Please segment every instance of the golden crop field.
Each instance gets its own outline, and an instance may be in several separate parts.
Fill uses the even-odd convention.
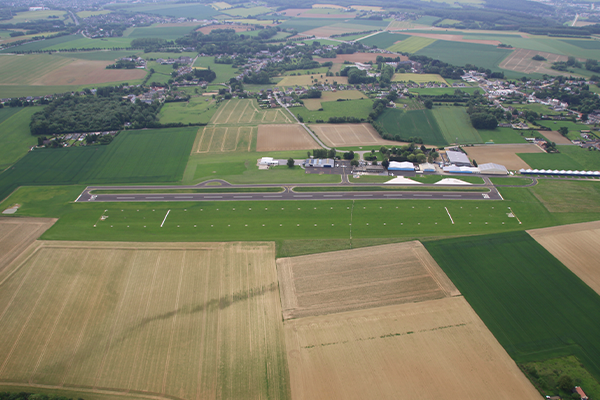
[[[276,151],[299,150],[307,150],[319,148],[319,146],[305,129],[298,124],[288,124],[284,125],[259,125],[258,130],[256,149],[258,151]]]
[[[459,295],[458,290],[440,268],[419,241],[408,242],[289,258],[277,259],[277,267],[280,285],[284,320],[339,312],[435,299]]]
[[[355,146],[392,145],[399,143],[382,139],[376,130],[369,124],[315,124],[309,126],[326,145],[334,147]]]
[[[211,124],[235,125],[238,124],[257,124],[275,123],[279,124],[284,123],[293,123],[292,118],[284,109],[260,109],[255,100],[245,99],[241,100],[229,100],[221,105],[210,121]]]
[[[421,399],[425,400],[502,399],[541,399],[539,394],[463,297],[459,296],[416,303],[410,303],[286,321],[284,325],[293,400]],[[373,252],[371,260],[375,260],[382,254]]]
[[[311,86],[313,83],[313,79],[311,75],[298,75],[296,76],[284,76],[282,80],[276,85],[280,87],[301,86]],[[332,78],[327,78],[335,81],[339,84],[348,84],[347,77],[334,77]],[[324,78],[319,80],[322,84],[324,82]]]
[[[253,143],[256,143],[257,132],[257,128],[252,126],[227,127],[209,126],[199,128],[193,148],[193,152],[198,153],[211,153],[234,152],[250,152],[253,148]]]
[[[321,106],[321,102],[336,101],[339,99],[364,99],[368,97],[365,94],[357,90],[349,90],[345,91],[338,91],[334,92],[328,91],[322,92],[321,98],[315,99],[304,99],[303,101],[306,108],[310,110],[318,110]]]
[[[389,51],[397,52],[414,53],[426,47],[432,43],[436,41],[436,39],[428,38],[427,37],[411,36],[410,38],[397,42],[391,46],[386,49],[391,50]]]
[[[49,388],[82,389],[99,393],[118,393],[121,398],[142,396],[156,398],[184,399],[289,398],[289,385],[275,263],[275,249],[272,243],[137,243],[112,242],[39,242],[34,253],[0,282],[0,382],[24,385],[44,385]]]
[[[44,232],[53,225],[56,219],[36,218],[20,218],[0,217],[0,275],[3,271],[13,261]]]
[[[582,280],[591,288],[600,294],[600,266],[598,260],[600,260],[600,221],[590,222],[531,230],[527,231],[532,237]]]
[[[398,73],[393,75],[392,81],[397,82],[407,82],[411,81],[417,83],[424,83],[433,82],[444,83],[448,84],[446,80],[438,74],[426,74],[404,73]]]
[[[469,157],[476,160],[480,163],[495,163],[503,165],[510,170],[518,170],[522,168],[531,168],[516,153],[540,153],[544,152],[541,148],[534,144],[494,144],[492,145],[487,145],[468,147],[464,148]]]

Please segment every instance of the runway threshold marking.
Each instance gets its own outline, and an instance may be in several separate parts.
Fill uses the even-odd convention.
[[[448,209],[447,208],[446,206],[445,208],[450,219],[453,225],[454,223],[454,222],[451,216],[451,214],[450,214]]]
[[[170,209],[169,209],[166,214],[160,226],[162,228],[170,212]]]

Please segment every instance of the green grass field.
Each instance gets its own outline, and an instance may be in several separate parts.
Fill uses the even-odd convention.
[[[218,64],[214,63],[214,57],[199,57],[194,64],[194,67],[209,68],[216,73],[217,77],[212,83],[229,82],[230,79],[238,75],[235,69],[229,64]]]
[[[406,139],[413,137],[421,137],[426,145],[443,146],[448,144],[440,128],[432,110],[423,109],[423,110],[404,111],[397,109],[387,109],[379,116],[377,120],[390,135],[400,135],[401,138]]]
[[[333,25],[340,23],[342,21],[339,19],[325,18],[298,18],[286,20],[278,26],[284,29],[295,29],[299,32],[302,32],[317,28]],[[360,30],[369,30],[364,28]]]
[[[477,130],[471,124],[469,116],[464,107],[444,106],[435,106],[432,111],[434,116],[437,121],[443,136],[445,140],[449,143],[465,144],[482,143],[482,139]]]
[[[469,63],[481,67],[495,71],[500,71],[499,63],[512,51],[500,49],[495,46],[471,43],[455,42],[439,40],[416,52],[419,55],[423,55],[449,63],[454,65],[461,66]]]
[[[0,174],[0,198],[4,198],[17,187],[23,185],[53,185],[84,183],[169,182],[176,182],[181,180],[197,131],[197,127],[153,130],[129,131],[122,132],[109,146],[99,146],[53,149],[40,149],[29,153],[18,161],[13,167]]]
[[[6,21],[6,23],[14,24],[33,21],[38,20],[48,20],[50,16],[56,16],[61,17],[67,13],[63,10],[39,10],[37,11],[28,11],[16,13],[16,15],[12,18]]]
[[[42,50],[54,46],[59,46],[62,44],[74,42],[83,36],[77,35],[68,35],[60,37],[38,41],[30,43],[17,46],[11,47],[1,50],[0,49],[0,53],[24,52]],[[67,48],[71,48],[68,45]]]
[[[227,15],[244,17],[253,16],[259,15],[271,12],[272,10],[271,8],[258,6],[260,7],[240,8],[233,8],[221,11],[222,13]]]
[[[423,243],[427,249],[514,360],[519,363],[544,360],[548,358],[569,355],[576,355],[596,379],[600,379],[600,343],[597,339],[600,335],[600,320],[596,317],[600,312],[600,297],[524,231],[486,236],[452,239]]]
[[[382,32],[364,39],[361,39],[358,41],[364,45],[371,46],[376,46],[383,49],[387,48],[393,45],[397,42],[407,39],[412,36],[407,35],[387,32]]]
[[[189,26],[172,26],[164,27],[159,24],[157,25],[153,25],[149,27],[143,27],[135,28],[131,31],[127,37],[134,39],[137,38],[162,38],[166,40],[174,40],[178,38],[182,37],[193,31],[195,27]]]
[[[411,81],[417,83],[423,83],[434,82],[447,83],[444,78],[437,74],[426,74],[404,73],[398,73],[393,75],[392,81],[397,82],[409,82]]]
[[[0,147],[0,170],[3,170],[15,162],[26,154],[31,146],[37,145],[37,138],[31,135],[29,127],[29,123],[33,114],[43,109],[40,107],[27,107],[25,108],[6,108],[0,109],[0,143],[3,143]]]
[[[303,117],[305,123],[314,122],[321,120],[327,122],[330,117],[354,117],[367,119],[369,114],[372,110],[373,101],[369,99],[356,99],[358,100],[342,101],[336,101],[322,102],[321,105],[324,111],[313,111],[303,107],[298,107],[289,109],[295,114]]]
[[[415,53],[421,50],[426,48],[436,42],[436,39],[429,38],[416,36],[412,36],[398,43],[392,45],[387,48],[387,50],[395,52],[400,52]]]
[[[478,130],[480,136],[483,142],[493,142],[496,144],[525,143],[526,143],[525,137],[529,137],[529,131],[524,131],[514,130],[511,128],[499,127],[492,130],[484,130],[482,129]]]
[[[571,121],[556,121],[544,120],[540,120],[536,122],[541,126],[549,128],[550,130],[557,131],[560,127],[564,127],[568,128],[567,138],[571,140],[581,140],[581,130],[589,130],[590,126],[582,124],[578,124]]]
[[[220,13],[209,6],[207,6],[200,4],[194,4],[158,3],[146,3],[144,4],[129,4],[125,5],[119,4],[114,4],[106,7],[112,9],[122,9],[125,11],[147,13],[180,18],[186,18],[207,19]]]
[[[469,94],[473,94],[476,92],[482,93],[482,89],[475,87],[463,87],[459,88],[449,87],[447,88],[413,88],[409,89],[410,92],[425,95],[430,95],[437,96],[445,94],[452,95],[455,93],[455,90],[459,89],[464,92]],[[397,78],[402,78],[402,76],[407,74],[398,74]]]
[[[187,102],[182,102],[166,103],[161,109],[159,116],[159,121],[164,124],[181,122],[182,123],[208,123],[218,107],[210,97],[206,96],[201,96],[199,97],[193,97]]]
[[[532,169],[571,170],[600,170],[600,152],[596,151],[590,151],[576,146],[564,145],[556,147],[561,153],[540,153],[518,154]]]

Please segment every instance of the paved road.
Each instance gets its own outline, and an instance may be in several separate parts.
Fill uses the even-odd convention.
[[[245,201],[268,200],[367,200],[400,199],[450,200],[502,200],[496,189],[492,189],[489,193],[473,192],[457,192],[443,191],[439,192],[389,191],[332,192],[293,192],[287,189],[283,192],[257,193],[253,192],[231,193],[180,193],[116,194],[104,194],[92,195],[87,190],[75,201],[80,202],[160,202],[197,201]]]

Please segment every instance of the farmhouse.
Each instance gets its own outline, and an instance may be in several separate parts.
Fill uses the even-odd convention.
[[[451,165],[452,164],[458,166],[463,166],[467,167],[471,166],[471,164],[469,158],[464,153],[456,151],[452,151],[448,150],[447,152],[446,150],[446,155]]]
[[[574,392],[580,395],[581,399],[584,400],[588,400],[588,397],[582,389],[581,387],[577,386],[574,388]]]
[[[388,167],[389,172],[390,171],[414,171],[415,169],[414,165],[410,162],[401,162],[391,161]]]

